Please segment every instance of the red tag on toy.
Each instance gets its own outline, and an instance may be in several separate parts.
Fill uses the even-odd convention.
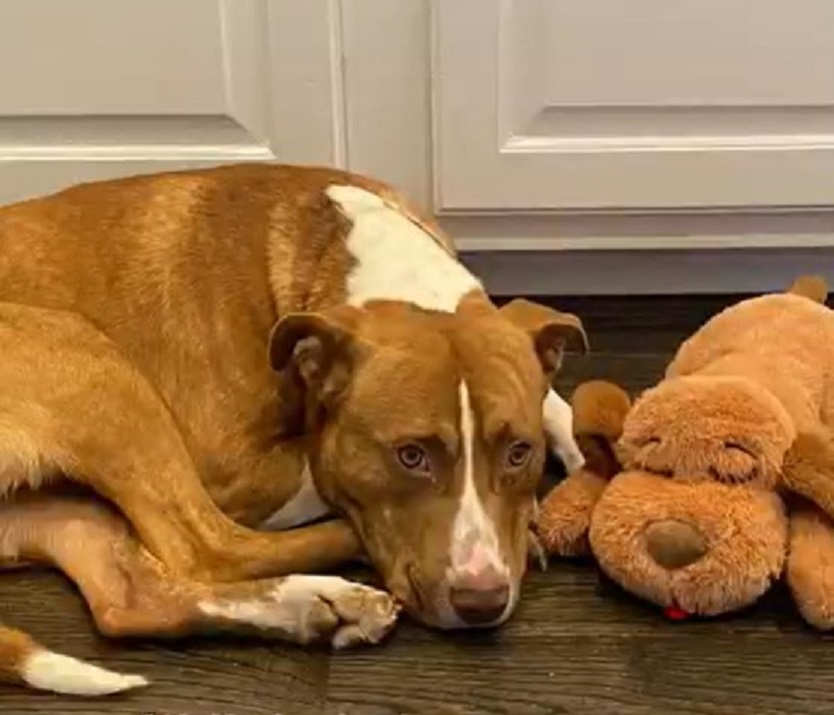
[[[666,617],[672,620],[678,621],[685,620],[689,617],[689,613],[675,606],[671,606],[664,609],[664,613]]]

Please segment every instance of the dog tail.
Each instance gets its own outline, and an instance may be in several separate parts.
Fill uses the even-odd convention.
[[[141,676],[120,674],[71,657],[52,652],[37,643],[25,633],[0,625],[0,681],[27,686],[37,689],[66,695],[87,696],[104,696],[147,685],[147,681]]]
[[[818,303],[826,303],[828,292],[827,284],[824,278],[817,276],[802,276],[795,280],[788,291],[789,293],[805,297]]]

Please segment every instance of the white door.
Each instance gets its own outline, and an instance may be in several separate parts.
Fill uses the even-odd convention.
[[[239,161],[262,160],[339,164],[345,154],[337,129],[340,85],[339,58],[333,33],[339,22],[337,4],[322,0],[6,0],[0,4],[0,203],[44,193],[80,180]]]
[[[834,205],[834,2],[830,0],[465,0],[436,0],[434,21],[435,197],[437,207],[445,213],[510,211],[709,210],[809,208]]]

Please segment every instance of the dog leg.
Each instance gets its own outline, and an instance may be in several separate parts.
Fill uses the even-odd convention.
[[[575,439],[573,431],[573,411],[571,405],[566,401],[554,390],[549,389],[543,404],[543,421],[545,433],[550,447],[563,463],[568,474],[572,473],[583,466],[585,462],[583,455]]]
[[[95,498],[34,493],[0,506],[0,552],[6,559],[22,559],[57,566],[78,585],[101,633],[116,637],[170,637],[219,632],[256,635],[301,644],[321,642],[340,648],[379,641],[394,627],[399,609],[388,594],[337,577],[298,575],[240,583],[206,584],[176,576],[144,549],[120,514]],[[60,656],[24,643],[26,655],[16,672],[21,680],[35,686],[64,692],[95,693],[95,688],[110,692],[144,683],[140,677],[119,675]],[[0,639],[0,673],[4,656]]]
[[[827,630],[834,628],[834,522],[819,510],[809,505],[795,510],[790,519],[790,538],[786,572],[786,579],[799,609],[805,620],[816,628]]]
[[[0,495],[26,483],[35,488],[51,474],[62,474],[88,486],[118,506],[135,528],[143,544],[173,572],[214,581],[233,581],[332,568],[362,553],[352,529],[345,522],[335,521],[288,532],[260,533],[238,525],[219,511],[202,484],[173,417],[152,386],[122,356],[112,342],[82,318],[69,314],[5,305],[0,307],[0,337],[5,347],[0,369]]]

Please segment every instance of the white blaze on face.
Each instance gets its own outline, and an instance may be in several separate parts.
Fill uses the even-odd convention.
[[[487,513],[476,487],[474,465],[475,419],[466,382],[461,381],[459,388],[460,416],[460,429],[462,444],[463,466],[463,486],[458,510],[453,523],[450,556],[451,565],[450,578],[464,574],[473,575],[492,569],[502,574],[507,574],[509,569],[501,554],[497,532],[494,523]]]
[[[376,194],[353,185],[332,185],[326,191],[327,196],[339,206],[342,212],[353,224],[346,239],[347,248],[356,263],[347,278],[347,301],[350,305],[361,306],[370,300],[395,300],[411,303],[423,309],[454,313],[464,295],[481,289],[481,283],[432,236],[398,210],[388,205]]]

